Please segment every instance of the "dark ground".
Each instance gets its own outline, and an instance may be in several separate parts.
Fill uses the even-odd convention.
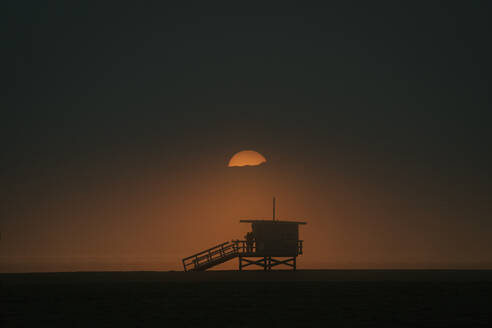
[[[294,272],[283,271],[273,272],[252,271],[248,272],[220,271],[192,273],[174,272],[99,272],[0,274],[0,327],[23,326],[141,326],[190,327],[208,326],[223,327],[259,326],[280,327],[291,326],[300,327],[339,326],[404,327],[445,327],[454,326],[469,327],[486,326],[492,319],[492,271],[406,270],[402,271],[390,270],[377,271],[357,270],[304,271]]]

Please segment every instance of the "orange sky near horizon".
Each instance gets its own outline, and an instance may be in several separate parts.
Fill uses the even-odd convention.
[[[183,160],[174,164],[119,171],[100,179],[81,179],[71,174],[82,168],[75,166],[67,169],[64,182],[50,181],[49,177],[31,183],[32,192],[44,187],[44,195],[31,195],[30,206],[16,208],[13,212],[19,218],[2,226],[2,248],[0,252],[0,271],[155,270],[181,270],[181,259],[219,243],[243,237],[250,225],[238,223],[241,218],[271,218],[271,196],[277,197],[277,217],[282,220],[301,219],[308,223],[300,228],[300,238],[305,240],[304,253],[298,260],[299,268],[446,268],[464,267],[473,268],[489,268],[487,236],[459,217],[448,201],[454,197],[450,189],[441,201],[434,196],[443,186],[433,185],[421,177],[420,200],[408,198],[402,191],[389,189],[387,185],[378,186],[335,165],[331,167],[307,157],[300,161],[290,161],[285,157],[271,155],[272,160],[258,167],[226,167],[226,157],[216,153],[204,155],[202,160],[185,165]],[[237,261],[233,260],[215,269],[237,268]],[[408,177],[392,175],[401,183]],[[434,199],[425,200],[426,193]]]

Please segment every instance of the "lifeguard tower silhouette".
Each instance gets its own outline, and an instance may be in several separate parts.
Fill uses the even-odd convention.
[[[275,219],[275,198],[273,198],[273,211],[272,220],[256,220],[244,219],[239,221],[242,223],[251,223],[252,227],[252,231],[248,233],[248,240],[233,240],[215,246],[186,258],[182,260],[184,271],[203,271],[237,257],[239,258],[239,270],[252,265],[261,266],[265,271],[270,270],[275,266],[282,265],[290,266],[292,270],[296,270],[296,258],[303,253],[303,241],[299,239],[299,225],[303,225],[307,222],[291,221],[280,221]]]

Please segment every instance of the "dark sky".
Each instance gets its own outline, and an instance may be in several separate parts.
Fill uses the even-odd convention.
[[[279,200],[279,213],[307,218],[305,239],[312,244],[310,257],[306,252],[306,266],[413,267],[492,267],[491,222],[492,116],[489,101],[491,4],[487,1],[372,2],[368,1],[281,2],[271,6],[261,2],[181,2],[171,6],[167,1],[96,3],[69,1],[6,1],[6,32],[4,43],[7,89],[2,101],[1,222],[0,270],[22,270],[34,261],[44,270],[56,269],[63,258],[76,268],[86,268],[80,259],[118,257],[126,264],[164,254],[170,264],[163,269],[178,268],[180,257],[235,236],[238,217],[269,215],[271,197],[275,192]],[[256,149],[269,160],[263,169],[245,172],[225,168],[229,157],[243,149]],[[216,228],[230,222],[225,231]]]

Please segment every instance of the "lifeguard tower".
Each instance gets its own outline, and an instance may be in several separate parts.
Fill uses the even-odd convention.
[[[303,241],[299,239],[299,225],[305,225],[307,222],[293,221],[280,221],[275,219],[275,197],[273,200],[273,211],[271,220],[246,219],[239,220],[242,223],[251,223],[251,231],[247,234],[251,237],[247,240],[234,240],[223,243],[183,259],[183,263],[184,271],[202,271],[237,257],[239,258],[239,271],[248,266],[254,265],[262,267],[265,271],[270,270],[275,266],[284,265],[296,270],[296,257],[303,254]]]

